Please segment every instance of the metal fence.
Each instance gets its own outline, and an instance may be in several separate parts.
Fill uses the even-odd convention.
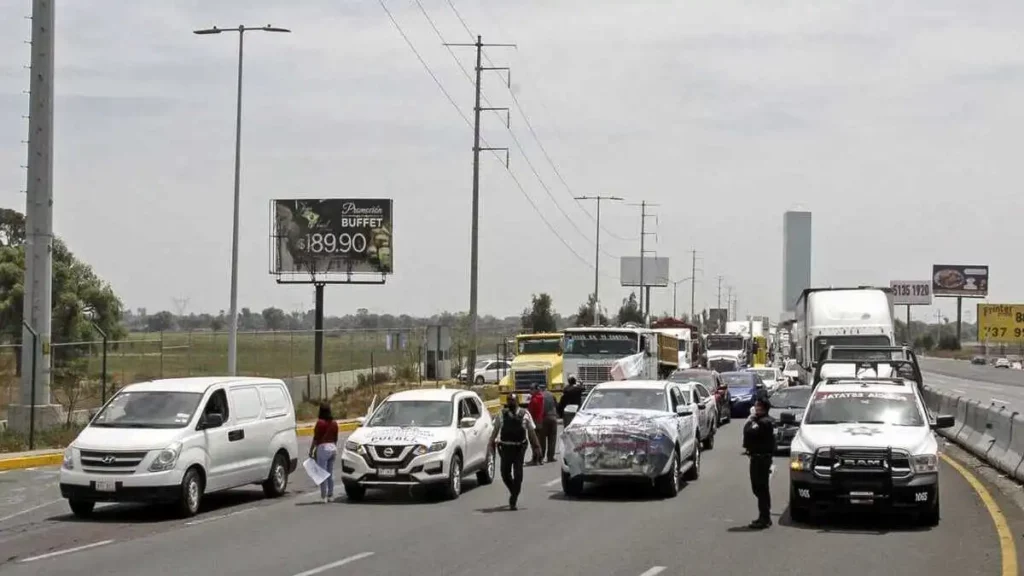
[[[68,413],[97,407],[117,389],[127,384],[150,379],[224,374],[227,367],[228,332],[195,331],[191,332],[134,333],[124,340],[59,343],[51,345],[51,398]],[[324,373],[332,373],[381,368],[401,378],[413,379],[418,377],[423,355],[424,328],[386,330],[376,329],[324,330]],[[299,331],[240,331],[238,335],[238,373],[242,375],[287,378],[307,375],[313,372],[315,330]],[[21,344],[0,345],[0,420],[6,419],[7,405],[18,402]],[[504,333],[481,331],[478,337],[478,354],[493,354],[509,336]],[[453,354],[457,349],[460,355],[468,352],[462,338],[454,333]]]

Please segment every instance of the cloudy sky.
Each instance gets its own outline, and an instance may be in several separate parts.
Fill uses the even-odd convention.
[[[1024,70],[1024,4],[1015,0],[801,1],[419,0],[382,0],[458,107],[457,111],[425,70],[378,0],[90,0],[59,2],[57,20],[55,231],[133,307],[173,310],[173,297],[189,297],[189,311],[225,310],[228,304],[236,54],[235,35],[193,36],[196,27],[275,24],[295,30],[292,35],[248,34],[245,61],[240,299],[243,306],[294,309],[312,306],[312,288],[278,286],[268,273],[269,200],[294,197],[389,197],[395,200],[395,274],[384,287],[331,287],[326,294],[329,314],[365,307],[378,312],[423,314],[468,308],[472,132],[459,113],[471,117],[472,87],[441,41],[465,42],[478,32],[486,42],[516,42],[518,49],[490,48],[491,63],[512,68],[511,94],[497,73],[485,74],[484,93],[491,106],[512,106],[511,134],[496,116],[484,114],[483,134],[489,145],[511,147],[510,173],[494,156],[484,156],[481,169],[480,312],[502,315],[520,311],[533,292],[550,292],[559,311],[570,314],[593,288],[594,226],[592,203],[576,203],[574,195],[616,194],[629,201],[602,210],[601,300],[613,307],[627,292],[619,286],[618,256],[639,254],[640,211],[627,203],[652,201],[649,246],[670,259],[673,278],[689,277],[689,249],[698,250],[697,308],[715,304],[718,274],[737,292],[740,312],[777,315],[781,306],[782,212],[798,205],[814,212],[813,280],[815,284],[887,284],[890,279],[927,279],[933,263],[989,264],[992,302],[1020,301],[1024,277],[1020,251]],[[0,205],[24,210],[28,70],[31,1],[0,0]],[[671,310],[671,289],[655,291],[653,311]],[[473,50],[457,47],[454,55],[471,71]],[[689,285],[681,283],[678,307],[689,310]]]

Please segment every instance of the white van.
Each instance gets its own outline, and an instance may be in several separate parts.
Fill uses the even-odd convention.
[[[244,377],[198,377],[159,380],[128,385],[111,398],[65,451],[60,474],[60,490],[76,516],[89,516],[97,502],[135,502],[174,503],[182,516],[193,516],[199,511],[204,494],[259,483],[268,497],[280,497],[286,490],[289,475],[297,468],[298,449],[294,408],[287,388],[281,380]]]

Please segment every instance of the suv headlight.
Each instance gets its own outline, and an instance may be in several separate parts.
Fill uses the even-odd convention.
[[[64,452],[63,457],[62,468],[68,470],[74,470],[74,449],[69,446]]]
[[[811,471],[813,463],[813,454],[800,452],[793,452],[790,456],[790,469],[796,471]]]
[[[429,447],[422,445],[417,447],[414,452],[416,456],[421,456],[430,453],[439,452],[444,450],[447,445],[447,441],[440,441],[432,443]]]
[[[175,442],[160,452],[149,467],[149,471],[154,472],[159,472],[173,469],[176,463],[181,450],[182,446],[179,442]]]
[[[351,441],[346,441],[344,446],[344,450],[355,453],[361,455],[365,454],[365,449],[363,445],[357,442]]]
[[[914,472],[919,474],[922,473],[933,473],[938,471],[938,457],[933,454],[928,454],[926,455],[916,455],[912,457],[912,463]]]

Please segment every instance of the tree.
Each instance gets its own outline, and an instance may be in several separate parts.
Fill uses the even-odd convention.
[[[524,331],[535,333],[553,332],[557,329],[555,315],[552,304],[552,298],[548,293],[532,294],[531,308],[524,309],[521,316],[521,324]]]
[[[631,292],[628,298],[622,300],[622,305],[618,311],[617,320],[620,325],[631,322],[643,324],[644,320],[643,315],[640,309],[637,297],[635,292]]]
[[[149,332],[161,332],[170,331],[175,328],[177,318],[170,311],[161,311],[156,314],[147,316],[146,321],[146,327]]]
[[[592,292],[588,297],[587,302],[581,304],[577,312],[575,323],[576,326],[593,326],[593,313],[595,297]],[[603,311],[599,310],[598,325],[607,325],[610,321]]]
[[[93,342],[97,340],[95,326],[104,331],[111,340],[120,340],[126,332],[121,323],[123,305],[108,283],[101,280],[88,265],[78,260],[60,238],[53,238],[52,304],[51,338],[54,343]],[[10,209],[0,209],[0,324],[3,328],[1,338],[20,339],[23,307],[25,251],[25,220],[22,214]],[[70,370],[76,366],[75,360],[92,353],[88,346],[60,346],[52,349],[55,378],[60,379],[62,369]],[[80,370],[75,367],[73,376],[77,377]],[[20,373],[20,354],[17,358]]]
[[[288,328],[288,318],[282,309],[274,307],[270,307],[265,309],[261,312],[266,328],[270,330],[282,330]]]

